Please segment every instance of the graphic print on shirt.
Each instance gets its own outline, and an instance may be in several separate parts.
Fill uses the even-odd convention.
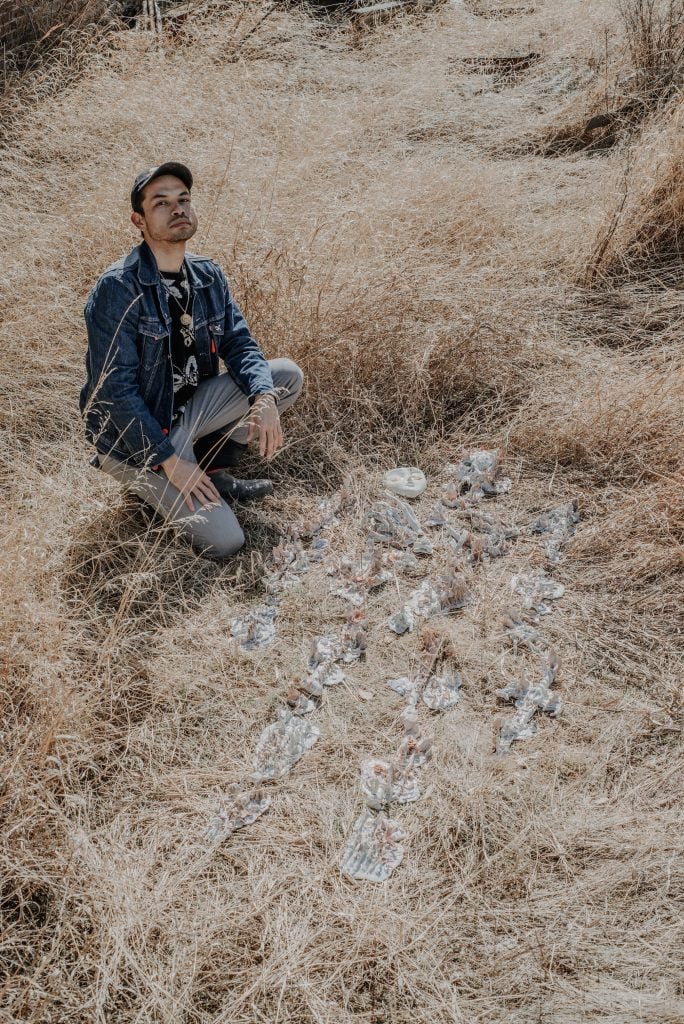
[[[195,355],[191,354],[188,358],[183,367],[179,370],[175,365],[173,368],[173,384],[174,396],[185,386],[197,387],[199,380],[199,375],[197,361]]]
[[[162,276],[162,282],[167,292],[172,323],[172,334],[171,345],[174,399],[174,419],[181,414],[186,403],[200,382],[200,378],[192,317],[192,303],[190,286],[184,264],[179,272],[165,272]],[[189,319],[187,323],[182,322]]]

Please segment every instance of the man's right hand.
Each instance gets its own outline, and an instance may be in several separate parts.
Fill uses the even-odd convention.
[[[220,495],[209,477],[196,463],[185,460],[174,454],[160,464],[169,481],[182,495],[185,503],[191,513],[195,511],[193,504],[192,495],[197,499],[200,508],[209,504],[216,504],[220,502]]]

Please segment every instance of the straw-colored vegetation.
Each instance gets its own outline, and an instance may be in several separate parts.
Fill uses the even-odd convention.
[[[540,141],[597,112],[597,90],[612,98],[638,58],[613,2],[526,3],[449,5],[362,31],[323,25],[299,10],[275,11],[246,39],[265,6],[227,3],[213,18],[191,19],[164,46],[138,32],[116,32],[50,95],[40,88],[14,113],[0,157],[4,256],[0,273],[4,506],[2,582],[2,897],[0,1018],[37,1024],[310,1024],[677,1022],[684,1017],[682,782],[682,621],[684,382],[681,341],[682,173],[680,79],[610,146],[546,150]],[[441,626],[459,656],[464,679],[462,702],[433,724],[438,748],[424,798],[401,815],[408,834],[404,863],[384,886],[371,887],[341,877],[337,854],[360,805],[356,780],[360,757],[391,751],[398,735],[398,706],[384,679],[416,662],[418,639],[390,637],[383,620],[400,602],[393,586],[373,601],[368,659],[317,713],[322,740],[274,792],[270,812],[215,851],[203,834],[219,794],[249,767],[251,752],[315,634],[343,622],[343,609],[318,571],[282,604],[278,643],[255,656],[238,652],[229,625],[237,611],[263,599],[262,564],[277,536],[350,472],[356,501],[331,539],[338,554],[362,544],[361,513],[379,489],[382,468],[415,461],[432,477],[420,514],[438,493],[438,471],[470,446],[501,446],[514,484],[502,513],[524,524],[538,510],[578,496],[582,521],[557,574],[568,590],[546,626],[560,655],[563,713],[505,758],[494,756],[510,573],[540,558],[529,544],[472,575],[476,604]],[[127,191],[137,169],[170,156],[193,166],[201,228],[194,249],[220,259],[265,350],[297,359],[307,374],[307,395],[286,422],[289,447],[272,465],[278,497],[243,514],[249,545],[230,565],[200,560],[89,466],[76,405],[84,351],[83,301],[97,274],[137,240],[127,220]],[[471,58],[539,53],[524,71],[480,73]]]

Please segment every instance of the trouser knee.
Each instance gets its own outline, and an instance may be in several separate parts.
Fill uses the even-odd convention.
[[[295,398],[299,395],[302,389],[304,380],[304,374],[300,367],[293,361],[286,358],[273,360],[270,365],[275,388],[277,389],[282,388],[286,389],[287,393]]]
[[[213,536],[205,539],[195,535],[191,538],[194,550],[208,558],[226,558],[231,557],[238,553],[245,544],[245,536],[242,530],[238,528],[221,537]]]

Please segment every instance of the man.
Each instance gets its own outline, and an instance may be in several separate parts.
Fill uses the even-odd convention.
[[[88,437],[98,452],[93,462],[179,527],[198,551],[211,556],[231,556],[244,544],[244,535],[228,501],[258,499],[273,490],[269,480],[245,481],[230,474],[250,439],[258,439],[260,454],[270,460],[284,441],[279,417],[300,395],[303,379],[300,369],[289,359],[266,361],[231,295],[222,269],[213,261],[186,252],[186,242],[197,232],[197,217],[192,204],[192,174],[184,164],[168,162],[137,175],[131,192],[132,224],[142,232],[143,242],[106,270],[88,296],[85,308],[88,342],[85,383],[79,399]],[[219,358],[225,362],[228,373],[219,374]]]

